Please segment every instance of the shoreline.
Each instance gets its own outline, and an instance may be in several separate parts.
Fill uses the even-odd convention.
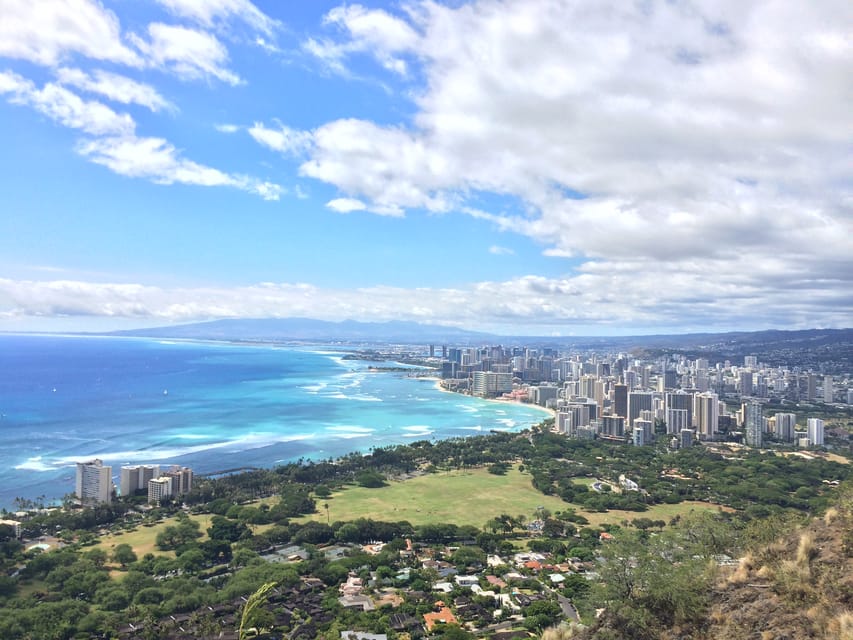
[[[517,401],[507,400],[499,398],[486,398],[464,394],[445,388],[442,384],[442,379],[435,377],[425,376],[419,379],[434,381],[434,387],[441,392],[473,398],[495,403],[516,405],[526,407],[537,410],[544,413],[551,418],[556,418],[556,411],[531,403],[526,403]]]

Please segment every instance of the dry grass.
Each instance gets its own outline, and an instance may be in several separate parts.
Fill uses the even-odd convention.
[[[839,510],[833,507],[826,510],[824,517],[824,521],[826,525],[830,525],[839,515]]]
[[[853,640],[853,612],[848,611],[844,611],[831,620],[828,626],[825,638],[828,640]]]
[[[727,581],[729,584],[736,585],[743,584],[749,581],[751,570],[755,568],[755,557],[750,553],[748,553],[740,559],[738,567],[728,576]]]
[[[801,567],[808,568],[812,559],[816,556],[817,552],[814,543],[814,536],[809,532],[803,532],[800,537],[796,554],[796,563]]]

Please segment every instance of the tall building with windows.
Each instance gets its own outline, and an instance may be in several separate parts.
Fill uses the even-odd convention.
[[[650,392],[639,392],[629,392],[628,397],[628,419],[626,423],[628,427],[632,427],[635,420],[641,418],[641,411],[653,411],[653,403],[654,395]]]
[[[831,404],[834,399],[834,385],[832,376],[826,375],[824,378],[823,387],[824,397],[823,399],[824,403]]]
[[[713,438],[716,431],[719,420],[719,400],[717,394],[709,392],[694,395],[694,420],[698,435],[703,439],[709,439]]]
[[[148,503],[157,505],[159,506],[162,500],[172,495],[173,478],[165,476],[159,478],[153,479],[148,482]]]
[[[93,505],[111,502],[113,490],[111,469],[110,465],[105,467],[100,459],[76,464],[76,496],[83,505]]]
[[[483,397],[489,397],[512,391],[512,373],[499,373],[488,371],[473,371],[472,391],[473,395]]]
[[[778,413],[774,415],[775,421],[775,433],[777,438],[784,441],[789,442],[793,441],[796,424],[796,414],[792,413]]]
[[[667,433],[674,434],[679,434],[681,429],[693,427],[693,394],[682,392],[668,393],[665,394],[665,419],[667,426]],[[671,411],[686,411],[686,418],[682,418],[680,414],[669,415]]]
[[[817,418],[809,418],[807,424],[807,437],[811,446],[824,446],[824,421]]]
[[[748,402],[743,405],[744,424],[745,438],[746,444],[752,447],[761,447],[763,444],[763,424],[764,420],[763,416],[762,405],[757,402]]]
[[[612,413],[623,418],[628,418],[628,386],[624,384],[615,384],[613,389],[614,393],[614,401]]]
[[[133,494],[139,490],[147,490],[149,481],[160,476],[160,465],[131,465],[129,466],[122,466],[120,470],[120,492],[122,496],[128,496]]]

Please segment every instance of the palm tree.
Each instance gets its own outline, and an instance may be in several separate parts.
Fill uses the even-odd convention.
[[[238,640],[245,640],[251,637],[257,637],[261,631],[255,627],[251,625],[256,612],[266,601],[271,590],[276,586],[276,582],[270,582],[264,584],[248,598],[242,612],[240,626],[238,633]]]

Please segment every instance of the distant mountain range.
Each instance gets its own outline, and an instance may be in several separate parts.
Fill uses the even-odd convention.
[[[287,318],[283,319],[230,319],[191,324],[113,332],[111,335],[188,339],[258,341],[293,341],[415,343],[431,342],[436,344],[453,343],[478,343],[493,341],[498,336],[451,327],[399,321],[381,322],[361,322],[349,320],[334,322],[303,318]]]
[[[814,329],[790,331],[773,330],[746,332],[600,337],[507,336],[471,331],[454,327],[398,321],[384,322],[359,322],[350,320],[333,322],[304,318],[281,319],[231,319],[191,324],[114,332],[112,335],[189,339],[290,342],[295,341],[362,343],[483,344],[519,344],[587,349],[650,350],[664,349],[700,353],[731,354],[829,350],[839,348],[843,351],[853,345],[853,329]]]

